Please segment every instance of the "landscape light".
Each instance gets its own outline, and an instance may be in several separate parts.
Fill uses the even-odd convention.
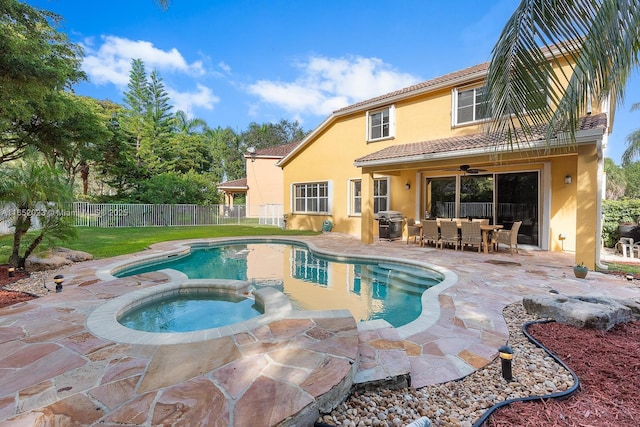
[[[513,379],[512,373],[512,366],[513,350],[509,346],[505,345],[498,349],[502,367],[502,375],[505,380],[510,381]]]
[[[64,276],[62,275],[58,275],[54,276],[54,282],[56,285],[56,292],[61,292],[62,290],[64,280]]]

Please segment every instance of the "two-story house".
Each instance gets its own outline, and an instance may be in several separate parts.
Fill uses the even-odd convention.
[[[328,117],[291,152],[278,162],[284,172],[284,211],[289,214],[288,228],[321,230],[324,221],[330,219],[334,231],[360,236],[362,243],[372,243],[379,231],[374,217],[378,211],[394,210],[416,219],[428,217],[482,217],[509,228],[514,221],[522,221],[518,238],[519,244],[554,251],[575,251],[576,260],[592,268],[599,260],[601,219],[600,211],[603,183],[603,151],[611,124],[610,105],[596,106],[581,119],[574,144],[561,137],[548,143],[542,133],[531,141],[514,145],[496,139],[483,130],[482,85],[489,66],[487,62],[337,110]]]

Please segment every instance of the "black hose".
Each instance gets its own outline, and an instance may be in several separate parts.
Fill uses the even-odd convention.
[[[529,334],[528,327],[533,324],[549,323],[554,320],[545,320],[541,321],[533,321],[525,323],[521,329],[530,342],[541,348],[546,352],[559,364],[568,371],[569,371],[574,380],[574,385],[570,388],[566,390],[542,396],[530,396],[506,400],[495,405],[490,408],[474,423],[472,427],[482,427],[483,425],[494,411],[502,407],[515,402],[519,402],[548,399],[565,399],[574,394],[579,389],[579,379],[575,372],[566,365],[563,361]]]

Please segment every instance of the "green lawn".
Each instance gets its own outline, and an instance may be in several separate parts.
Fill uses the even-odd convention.
[[[604,262],[604,264],[608,266],[608,271],[613,272],[624,272],[629,274],[640,275],[640,265],[627,264],[611,262]]]
[[[247,225],[217,225],[215,226],[162,227],[130,228],[97,228],[77,227],[78,234],[75,240],[62,243],[59,246],[91,253],[97,259],[110,257],[130,253],[138,252],[157,242],[184,239],[242,236],[285,235],[314,235],[319,233],[313,232],[290,230],[284,230],[271,226]],[[0,264],[7,262],[10,254],[13,235],[2,235],[0,239]]]

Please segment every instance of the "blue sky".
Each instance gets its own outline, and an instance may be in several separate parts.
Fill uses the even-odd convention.
[[[160,74],[174,106],[204,120],[212,127],[230,127],[238,132],[246,129],[250,122],[275,122],[281,119],[298,120],[305,129],[312,129],[333,111],[344,106],[489,60],[491,51],[505,23],[517,5],[517,0],[411,0],[325,1],[173,0],[168,10],[162,11],[153,0],[28,0],[28,4],[60,14],[63,20],[60,28],[72,41],[83,45],[85,54],[83,68],[90,80],[75,87],[78,94],[122,102],[132,57],[143,59],[148,73],[155,68]],[[640,77],[635,73],[628,88],[626,102],[618,107],[606,155],[617,162],[626,145],[625,136],[638,125],[640,112],[629,113],[630,104],[640,101]]]

